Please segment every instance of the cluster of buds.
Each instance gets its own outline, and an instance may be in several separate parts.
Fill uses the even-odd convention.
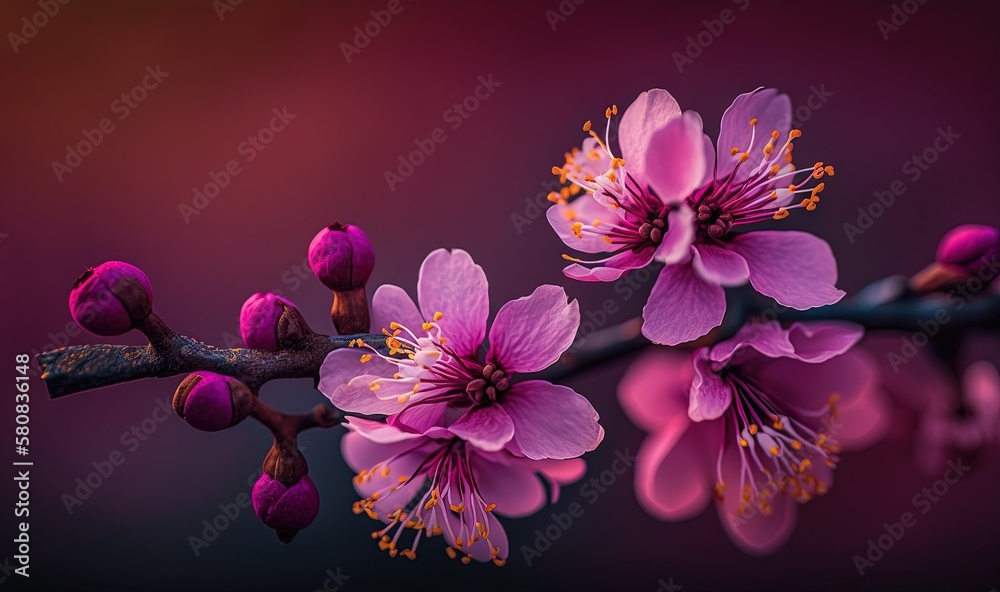
[[[285,370],[262,377],[260,368],[250,364],[239,377],[204,368],[192,372],[177,386],[172,405],[175,412],[191,426],[202,431],[219,431],[237,425],[251,416],[270,430],[275,440],[263,463],[263,473],[252,489],[252,505],[259,520],[275,531],[281,542],[287,542],[316,518],[319,508],[319,492],[308,474],[308,465],[297,443],[298,432],[313,427],[331,427],[343,419],[333,407],[321,403],[308,414],[288,415],[269,408],[259,397],[260,386],[271,378],[294,377],[311,369],[317,372],[327,350],[335,346],[333,339],[313,332],[296,306],[288,299],[272,293],[255,293],[241,307],[239,322],[240,333],[247,350],[260,356],[267,352],[296,352],[304,361],[305,370]],[[137,328],[149,338],[152,350],[162,359],[180,358],[183,349],[196,342],[172,333],[153,311],[151,282],[143,271],[128,263],[111,261],[86,270],[74,285],[68,301],[73,319],[83,328],[100,336],[115,336]],[[317,278],[333,292],[332,320],[338,333],[367,332],[370,316],[365,288],[374,266],[374,251],[368,238],[357,226],[333,224],[323,229],[309,246],[308,261]],[[212,354],[199,362],[210,368],[213,364]],[[228,351],[231,358],[240,350],[216,350],[212,353]],[[281,363],[274,355],[266,360]]]

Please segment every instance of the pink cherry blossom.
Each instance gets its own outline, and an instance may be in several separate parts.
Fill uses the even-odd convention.
[[[802,132],[790,129],[791,109],[789,98],[773,89],[760,89],[739,96],[724,115],[716,147],[704,133],[701,116],[692,111],[682,112],[675,99],[662,89],[643,92],[625,112],[618,127],[621,156],[613,154],[607,132],[603,141],[587,122],[591,136],[582,149],[570,152],[563,166],[552,169],[569,188],[549,196],[557,204],[546,213],[551,226],[570,248],[606,256],[593,262],[565,255],[572,263],[564,271],[567,276],[584,281],[615,281],[627,272],[657,261],[664,264],[644,311],[643,334],[656,343],[673,345],[701,337],[720,324],[725,312],[724,288],[750,283],[759,292],[786,306],[801,310],[838,302],[845,293],[833,287],[837,279],[836,263],[828,244],[811,234],[794,231],[732,232],[738,227],[772,219],[783,219],[794,209],[815,210],[825,183],[808,184],[834,173],[834,168],[819,161],[809,168],[797,169],[792,163],[793,142]],[[608,130],[617,107],[607,110]]]
[[[833,322],[794,324],[785,329],[775,322],[746,324],[732,339],[696,350],[691,357],[663,349],[642,357],[630,368],[619,387],[619,400],[632,421],[651,434],[643,443],[638,454],[635,487],[640,504],[655,517],[670,521],[684,520],[700,514],[714,497],[726,534],[744,551],[757,555],[771,553],[787,542],[796,520],[796,506],[828,491],[841,446],[865,447],[884,436],[890,418],[884,396],[879,389],[874,363],[865,354],[848,350],[862,337],[861,327]]]
[[[578,480],[586,470],[584,460],[531,460],[503,451],[489,452],[480,450],[445,429],[437,429],[432,437],[404,431],[380,422],[351,418],[347,425],[349,432],[342,440],[343,457],[357,474],[354,488],[365,498],[353,504],[355,513],[363,513],[387,525],[371,534],[391,556],[401,555],[414,560],[421,539],[441,535],[446,542],[448,555],[468,563],[473,560],[504,565],[509,551],[507,536],[496,516],[523,517],[539,511],[549,500],[556,502],[560,486]],[[401,541],[407,531],[413,532],[412,540]]]
[[[419,434],[445,426],[453,434],[486,451],[506,450],[533,459],[566,459],[594,449],[604,437],[598,414],[588,400],[569,388],[540,380],[514,381],[515,375],[541,371],[554,363],[573,342],[580,321],[578,302],[569,302],[563,288],[544,284],[529,296],[506,303],[497,314],[489,331],[489,346],[484,355],[479,352],[486,336],[489,311],[488,286],[485,274],[465,250],[431,252],[422,265],[418,283],[419,309],[403,289],[390,285],[379,287],[373,298],[373,326],[383,330],[391,355],[380,355],[370,344],[358,343],[360,349],[343,349],[332,352],[321,367],[319,388],[337,407],[351,413],[388,415],[391,424]]]

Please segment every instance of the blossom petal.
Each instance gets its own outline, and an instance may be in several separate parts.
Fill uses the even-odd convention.
[[[389,377],[396,371],[397,365],[389,362],[374,354],[370,354],[370,361],[361,363],[362,357],[368,354],[368,350],[357,348],[337,349],[327,355],[320,369],[320,380],[317,388],[338,408],[355,413],[372,414],[389,414],[398,412],[403,408],[394,401],[382,401],[370,390],[369,385],[373,380]]]
[[[757,321],[745,323],[732,338],[723,341],[713,346],[709,355],[711,360],[725,366],[738,357],[742,361],[746,361],[748,354],[738,355],[749,348],[768,357],[794,357],[794,348],[789,340],[788,332],[778,321]]]
[[[675,345],[703,336],[721,323],[726,309],[724,290],[720,286],[709,284],[698,278],[690,264],[669,265],[662,269],[643,310],[643,320],[642,333],[656,344]]]
[[[794,357],[800,360],[815,363],[822,362],[842,354],[851,349],[864,336],[864,328],[859,325],[847,322],[830,321],[818,322],[795,323],[790,326],[788,332],[788,338],[794,349]]]
[[[586,267],[575,262],[562,270],[566,276],[580,281],[593,282],[608,282],[615,281],[631,270],[645,267],[653,260],[654,248],[644,248],[636,252],[630,248],[610,258],[594,267]],[[583,262],[592,265],[596,264],[589,262]]]
[[[636,463],[635,492],[640,505],[650,514],[663,520],[677,521],[691,518],[701,513],[708,505],[713,491],[715,458],[720,444],[719,437],[721,425],[714,423],[693,423],[685,415],[676,415],[661,431],[645,440],[639,450]]]
[[[645,155],[652,133],[672,119],[680,115],[681,110],[677,102],[667,91],[660,89],[653,89],[641,93],[637,98],[626,110],[619,125],[618,133],[622,156],[625,160],[627,169],[637,178],[644,178]]]
[[[506,372],[532,372],[539,371],[555,363],[566,349],[572,344],[580,324],[579,301],[568,302],[568,297],[562,287],[551,285],[541,285],[529,296],[508,302],[498,312],[491,328],[489,340],[490,348],[487,359]]]
[[[733,396],[732,391],[712,368],[712,362],[709,357],[708,348],[699,348],[693,355],[694,376],[690,389],[688,416],[695,422],[707,420],[718,419],[730,406]]]
[[[514,435],[514,424],[510,417],[501,405],[492,405],[488,406],[474,406],[454,423],[448,426],[448,430],[457,436],[469,442],[474,446],[485,451],[497,451],[503,449],[506,444]]]
[[[372,309],[371,330],[376,333],[389,328],[393,321],[419,334],[423,320],[415,304],[406,291],[396,285],[386,284],[379,287],[373,296]]]
[[[577,457],[587,451],[594,450],[604,437],[604,431],[598,422],[599,416],[588,400],[569,388],[539,380],[532,380],[515,384],[503,399],[503,406],[513,421],[515,428],[514,441],[526,457],[533,459],[564,459]]]
[[[541,480],[536,473],[522,464],[501,462],[493,462],[488,455],[475,455],[472,467],[476,483],[485,503],[496,503],[496,512],[509,517],[524,517],[535,513],[544,507],[547,497]]]
[[[619,247],[604,240],[603,236],[592,232],[583,233],[579,236],[571,229],[574,223],[579,222],[587,226],[592,226],[595,220],[605,219],[609,216],[616,217],[608,208],[598,202],[591,194],[581,196],[567,204],[556,204],[548,208],[546,215],[549,224],[566,245],[578,251],[593,253],[613,251]]]
[[[618,386],[618,400],[626,414],[634,423],[647,432],[655,432],[660,430],[674,418],[681,415],[687,416],[688,396],[694,373],[690,356],[662,348],[657,347],[655,351],[643,355],[630,365]]]
[[[690,257],[690,247],[694,242],[696,230],[695,225],[695,212],[686,204],[682,204],[670,211],[667,217],[667,229],[660,243],[655,252],[654,258],[658,261],[669,265],[684,262]]]
[[[676,117],[654,132],[650,137],[645,159],[646,176],[650,185],[665,204],[680,203],[702,184],[706,173],[703,133],[700,117],[691,112],[686,112],[680,117]]]
[[[742,152],[760,153],[774,129],[779,133],[777,149],[784,143],[791,128],[792,107],[789,97],[772,88],[759,88],[754,91],[739,95],[723,115],[717,147],[717,178],[723,178],[732,172]],[[744,164],[737,173],[734,180],[738,182],[747,179],[751,168]],[[753,148],[750,147],[751,134],[755,130]],[[757,118],[757,123],[753,128],[750,124],[750,120]],[[734,146],[739,150],[735,155],[729,153]]]
[[[470,356],[476,353],[485,336],[489,309],[487,278],[481,267],[477,265],[467,251],[456,249],[450,252],[444,249],[439,249],[428,255],[421,267],[418,282],[418,298],[424,319],[432,320],[438,312],[442,313],[441,319],[437,321],[448,341],[449,346],[460,355]]]
[[[846,293],[834,287],[837,280],[836,262],[830,247],[826,242],[811,234],[797,231],[755,231],[736,236],[731,242],[732,249],[744,257],[749,266],[751,284],[760,293],[773,298],[780,304],[801,310],[832,304],[840,300]]]
[[[701,243],[692,247],[692,262],[695,271],[701,278],[707,282],[727,287],[733,287],[745,284],[749,277],[749,270],[746,260],[737,253],[716,245]]]

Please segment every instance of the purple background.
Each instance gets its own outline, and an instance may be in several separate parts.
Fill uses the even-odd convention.
[[[237,332],[238,307],[253,291],[283,290],[316,329],[328,330],[329,293],[314,279],[295,279],[312,235],[333,219],[362,225],[376,246],[379,260],[370,287],[391,281],[413,291],[421,259],[435,247],[467,248],[490,276],[493,309],[543,283],[561,283],[587,312],[616,296],[610,286],[573,283],[561,276],[563,247],[541,217],[517,230],[512,215],[538,215],[529,206],[566,150],[583,139],[580,124],[652,87],[667,88],[685,108],[700,111],[713,137],[721,114],[736,95],[762,85],[778,87],[802,107],[817,88],[831,94],[802,124],[805,136],[795,144],[798,164],[824,160],[838,167],[816,213],[797,212],[780,226],[808,229],[827,239],[838,256],[842,288],[852,292],[882,275],[915,272],[931,258],[938,238],[955,224],[973,221],[1000,225],[1000,208],[989,184],[996,160],[997,5],[929,2],[885,40],[876,21],[890,18],[892,3],[585,2],[553,29],[544,12],[559,9],[558,1],[454,5],[403,0],[402,9],[348,64],[341,47],[387,3],[243,2],[221,20],[210,2],[70,2],[18,50],[0,46],[4,114],[0,121],[0,238],[2,373],[12,377],[14,354],[103,340],[74,331],[65,300],[83,267],[118,258],[143,267],[154,284],[156,310],[178,331],[218,345]],[[450,564],[438,540],[425,541],[416,562],[386,557],[368,536],[375,523],[351,513],[351,472],[338,457],[340,430],[309,432],[301,439],[323,502],[318,520],[286,547],[246,509],[197,559],[187,541],[241,493],[267,451],[270,437],[251,421],[222,434],[201,434],[172,416],[132,453],[121,441],[122,433],[141,423],[181,380],[180,376],[49,401],[40,380],[32,381],[31,581],[34,586],[117,589],[314,590],[323,586],[327,568],[350,576],[343,591],[429,584],[466,589],[656,589],[671,578],[686,589],[826,589],[987,590],[1000,584],[997,498],[1000,464],[994,448],[861,579],[850,559],[911,506],[911,497],[938,477],[918,473],[905,441],[889,440],[862,454],[847,454],[830,494],[803,507],[792,543],[769,559],[744,556],[726,539],[714,510],[683,524],[660,523],[637,507],[629,472],[590,506],[576,484],[565,489],[560,503],[533,518],[504,521],[513,547],[507,567]],[[628,361],[620,361],[569,379],[600,411],[608,438],[588,458],[590,479],[611,466],[616,450],[636,450],[643,436],[618,409],[613,390]],[[518,550],[571,502],[583,502],[586,513],[529,569]],[[126,461],[70,516],[60,499],[114,450],[123,450]],[[51,165],[107,116],[116,127],[78,167],[59,182]],[[842,227],[899,178],[907,189],[865,234],[850,242]],[[389,189],[384,173],[440,126],[448,137],[404,183]],[[243,170],[187,225],[178,208],[233,158]],[[268,384],[266,399],[283,410],[304,410],[322,399],[305,380]],[[236,148],[284,106],[296,116],[250,164]],[[111,103],[157,65],[170,75],[121,121]],[[961,138],[915,181],[902,168],[949,125]],[[501,85],[455,130],[442,117],[490,74]],[[0,5],[0,33],[16,32],[40,7],[32,0],[11,0]],[[700,34],[712,42],[680,73],[673,57]],[[621,302],[612,323],[639,312],[644,296]],[[727,8],[736,16],[717,36],[702,31]],[[4,429],[13,431],[13,398],[3,405]],[[5,477],[3,505],[14,504],[12,482]],[[10,576],[0,588],[24,586],[23,578]],[[14,554],[11,542],[0,546],[0,559]],[[144,343],[132,333],[114,342]]]

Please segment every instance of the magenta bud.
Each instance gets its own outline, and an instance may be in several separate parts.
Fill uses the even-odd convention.
[[[334,223],[320,231],[314,238],[309,246],[308,257],[309,266],[318,279],[334,292],[344,292],[363,287],[371,275],[375,262],[375,254],[371,242],[362,230],[356,226]]]
[[[306,474],[289,488],[264,472],[255,484],[251,496],[254,510],[260,520],[267,526],[276,530],[280,540],[286,543],[292,540],[297,531],[309,525],[318,514],[320,501],[318,491],[312,480]]]
[[[950,231],[943,237],[938,246],[936,259],[940,263],[956,267],[966,273],[975,274],[997,254],[998,242],[1000,242],[1000,230],[994,227],[975,224],[968,224],[957,227]]]
[[[256,293],[246,300],[241,310],[240,317],[240,332],[244,342],[248,348],[276,351],[278,347],[279,338],[278,334],[279,322],[285,311],[285,307],[296,310],[295,305],[285,298],[272,293]]]
[[[218,431],[236,425],[249,416],[252,408],[254,395],[241,381],[212,372],[200,371],[191,374],[179,385],[175,393],[172,404],[176,413],[192,426],[202,431]]]
[[[88,268],[76,281],[69,297],[69,305],[72,317],[81,327],[97,335],[110,336],[123,334],[148,317],[152,309],[152,290],[148,277],[138,268],[127,263],[116,261],[108,261],[94,268]]]

